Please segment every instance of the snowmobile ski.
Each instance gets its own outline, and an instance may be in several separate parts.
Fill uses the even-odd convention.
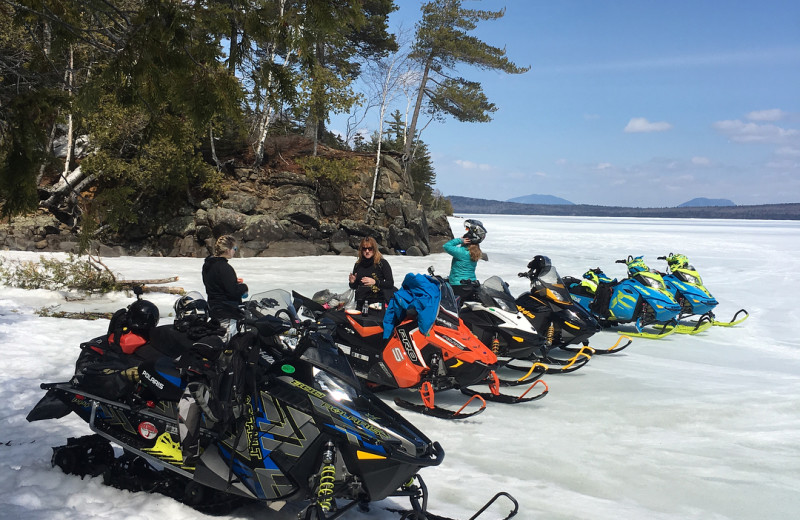
[[[419,504],[417,498],[416,502],[413,495],[411,500],[414,510],[403,510],[391,508],[386,508],[387,511],[397,513],[401,515],[401,520],[458,520],[452,518],[438,515],[428,512],[424,506],[418,509]],[[501,520],[508,520],[516,516],[519,510],[519,505],[517,501],[513,496],[506,492],[498,492],[490,499],[474,514],[468,520],[477,520],[494,504],[500,499],[505,498],[511,502],[513,509],[505,516]],[[427,488],[420,475],[413,477],[420,482],[418,486],[414,484],[414,478],[406,485],[410,493],[418,493],[422,496],[427,497]]]
[[[576,351],[575,355],[568,359],[561,359],[550,356],[546,356],[537,361],[529,368],[516,365],[506,364],[507,368],[518,371],[529,371],[522,379],[524,380],[534,371],[540,371],[546,374],[563,374],[573,372],[581,368],[587,364],[591,358],[592,353],[590,348],[585,346]]]
[[[744,309],[739,309],[734,315],[731,321],[724,322],[715,320],[712,321],[712,325],[715,326],[731,327],[739,324],[746,320],[749,316],[749,313]],[[741,318],[736,318],[744,312],[744,316]]]
[[[402,408],[423,414],[443,419],[462,419],[474,416],[484,411],[486,407],[486,402],[484,398],[479,395],[474,395],[463,405],[458,410],[454,411],[435,405],[435,392],[431,383],[427,381],[421,384],[419,391],[423,404],[412,403],[399,398],[395,398],[395,404]],[[479,409],[471,412],[464,412],[465,408],[474,400],[480,401],[481,405]]]
[[[585,345],[579,349],[571,347],[562,347],[562,349],[571,352],[579,352],[584,348],[588,348],[592,355],[600,355],[615,354],[620,352],[632,344],[632,339],[626,335],[620,333],[621,335],[613,346],[607,349],[601,349],[587,345]],[[623,340],[626,343],[621,344]]]
[[[538,379],[532,383],[528,389],[519,396],[500,393],[499,389],[501,385],[496,373],[492,372],[488,379],[490,392],[481,392],[467,388],[461,388],[462,393],[475,397],[479,397],[485,400],[489,400],[493,402],[508,404],[515,404],[533,401],[543,398],[549,392],[549,388],[547,384],[544,380]],[[531,397],[525,397],[534,387],[540,383],[545,387],[541,393]]]

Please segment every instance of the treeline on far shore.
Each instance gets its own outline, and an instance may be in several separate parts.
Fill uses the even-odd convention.
[[[448,196],[455,214],[464,213],[483,214],[532,215],[568,216],[629,217],[660,218],[694,218],[727,219],[784,220],[800,220],[800,203],[770,204],[762,205],[720,206],[686,207],[643,208],[589,205],[558,205],[528,204],[453,196]]]

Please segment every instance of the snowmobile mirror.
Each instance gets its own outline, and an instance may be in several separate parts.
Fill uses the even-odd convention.
[[[138,285],[133,287],[133,291],[137,298],[137,300],[141,298],[144,292],[143,287]]]

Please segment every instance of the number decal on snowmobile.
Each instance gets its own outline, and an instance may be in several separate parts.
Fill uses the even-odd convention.
[[[404,357],[404,355],[402,351],[399,347],[394,347],[391,351],[394,357],[397,362],[402,362]]]

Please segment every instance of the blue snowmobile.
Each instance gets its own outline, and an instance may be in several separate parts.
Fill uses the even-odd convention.
[[[624,331],[624,335],[655,339],[662,338],[680,330],[677,321],[681,308],[668,291],[660,275],[651,271],[644,263],[642,257],[629,256],[625,259],[615,261],[627,265],[628,277],[620,281],[610,278],[598,267],[585,272],[582,280],[571,277],[565,277],[565,282],[573,300],[596,317],[603,327],[616,327],[627,324],[634,324],[635,332]],[[648,326],[656,327],[656,333],[644,329]]]
[[[734,315],[731,321],[723,322],[716,320],[713,310],[718,305],[718,301],[714,298],[705,286],[698,272],[685,255],[669,253],[669,255],[657,257],[661,260],[665,260],[668,265],[667,273],[660,273],[668,289],[682,308],[680,318],[692,315],[698,315],[697,325],[707,321],[710,325],[722,326],[732,326],[744,321],[749,315],[745,309],[738,310]],[[745,315],[739,319],[740,313]]]

